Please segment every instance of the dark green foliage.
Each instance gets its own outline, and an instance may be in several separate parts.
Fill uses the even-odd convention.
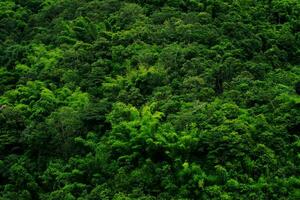
[[[300,199],[300,2],[295,0],[127,0],[2,0],[0,4],[0,199],[91,200],[101,199],[105,200],[206,199],[226,200],[237,199]]]
[[[297,82],[295,85],[295,90],[298,95],[300,95],[300,82]]]

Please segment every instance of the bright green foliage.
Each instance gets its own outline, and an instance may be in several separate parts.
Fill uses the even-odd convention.
[[[300,199],[300,0],[80,0],[1,0],[0,5],[0,200],[25,200],[34,199],[57,200],[136,200],[172,199],[177,200],[202,199],[223,200],[246,199]]]

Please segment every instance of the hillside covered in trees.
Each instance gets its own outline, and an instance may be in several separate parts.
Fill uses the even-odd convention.
[[[50,200],[191,200],[195,199],[214,200],[233,200],[237,199],[256,200],[270,199],[293,200],[300,198],[300,0],[46,0],[1,0],[0,5],[0,200],[27,200],[31,199]]]

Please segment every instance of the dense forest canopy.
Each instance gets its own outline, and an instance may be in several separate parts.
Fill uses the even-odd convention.
[[[298,0],[69,0],[1,0],[0,5],[0,200],[26,200],[30,199],[53,200],[128,200],[132,199],[149,200],[220,199],[224,200],[243,199],[300,199],[300,4]]]

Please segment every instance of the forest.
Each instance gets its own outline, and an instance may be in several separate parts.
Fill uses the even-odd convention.
[[[300,200],[300,0],[0,0],[0,200],[199,200]]]

